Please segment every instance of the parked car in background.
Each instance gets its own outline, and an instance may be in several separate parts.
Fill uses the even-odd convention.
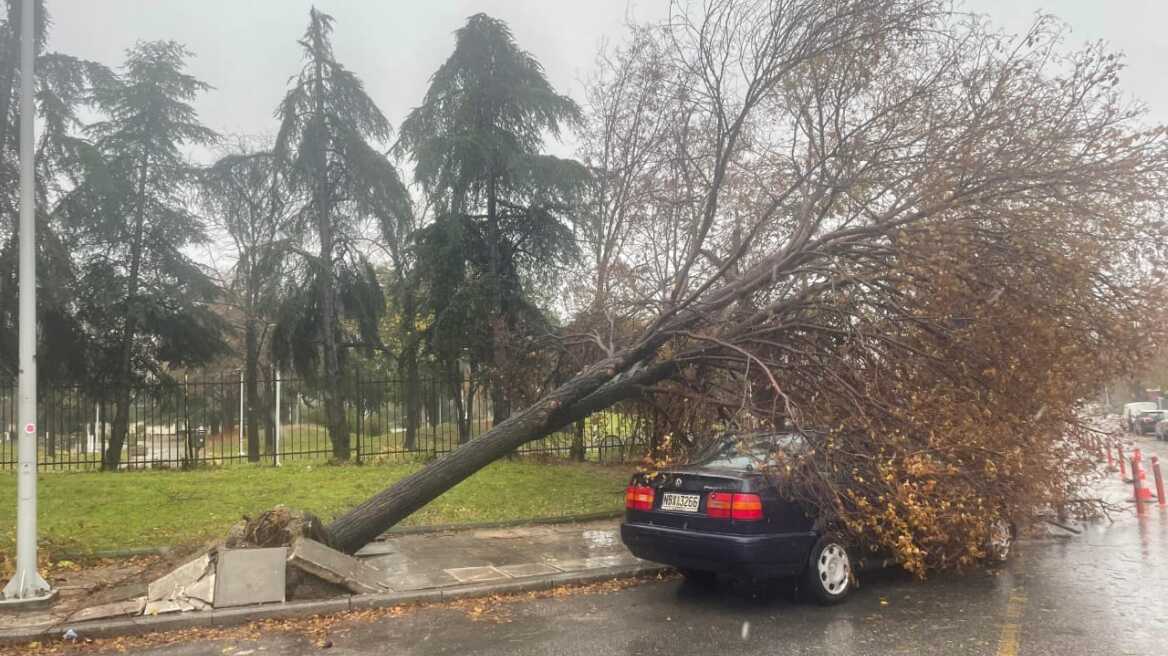
[[[1142,412],[1158,410],[1157,402],[1133,402],[1125,405],[1123,410],[1122,417],[1126,429],[1130,432],[1136,432],[1136,418]]]
[[[1142,435],[1155,433],[1157,423],[1168,416],[1168,411],[1160,410],[1152,410],[1139,413],[1135,419],[1135,429],[1133,432]]]
[[[1168,440],[1168,410],[1164,414],[1160,420],[1156,422],[1154,432],[1156,439],[1161,440]]]
[[[626,515],[621,527],[621,539],[635,556],[676,567],[688,579],[709,583],[721,574],[756,580],[797,576],[800,593],[824,605],[842,602],[855,586],[856,553],[845,537],[824,531],[813,510],[782,496],[767,469],[777,451],[795,455],[806,451],[818,435],[807,432],[726,434],[686,465],[651,473],[635,473],[626,491]],[[1015,534],[1012,526],[996,527],[988,552],[996,559],[1006,559]]]

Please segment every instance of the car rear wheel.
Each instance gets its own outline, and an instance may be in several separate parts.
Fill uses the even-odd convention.
[[[819,540],[811,550],[808,565],[805,569],[800,581],[800,588],[809,598],[823,605],[830,605],[842,602],[850,593],[854,585],[854,576],[851,565],[852,560],[845,545],[840,540],[830,537],[824,537]]]

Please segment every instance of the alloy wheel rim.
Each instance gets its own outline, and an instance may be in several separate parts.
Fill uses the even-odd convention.
[[[821,552],[817,564],[817,571],[823,589],[830,594],[835,595],[843,594],[847,590],[850,576],[850,562],[846,551],[838,544],[832,543],[825,546]]]

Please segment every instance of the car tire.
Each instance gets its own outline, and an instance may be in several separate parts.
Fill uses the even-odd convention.
[[[679,568],[679,572],[684,578],[687,583],[700,587],[707,588],[716,586],[717,581],[717,576],[716,572],[704,570],[700,570],[688,568]]]
[[[856,583],[855,575],[852,569],[853,558],[843,541],[833,536],[824,536],[817,541],[810,551],[807,564],[800,578],[800,590],[806,598],[821,605],[832,605],[840,603],[849,596]]]

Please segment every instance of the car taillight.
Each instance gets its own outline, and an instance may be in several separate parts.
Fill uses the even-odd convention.
[[[745,521],[756,521],[763,519],[761,498],[755,494],[734,494],[732,501],[731,519]]]
[[[730,518],[731,516],[733,495],[729,493],[719,492],[709,493],[707,500],[707,515],[712,518]]]
[[[647,486],[637,486],[631,485],[626,488],[626,509],[646,511],[652,510],[654,496],[654,492],[652,488]]]
[[[730,519],[730,506],[734,499],[734,495],[727,493],[711,493],[705,499],[705,515],[723,519]]]
[[[746,494],[718,492],[708,494],[707,500],[707,516],[713,518],[725,518],[742,521],[757,521],[763,519],[761,498],[755,494]]]

